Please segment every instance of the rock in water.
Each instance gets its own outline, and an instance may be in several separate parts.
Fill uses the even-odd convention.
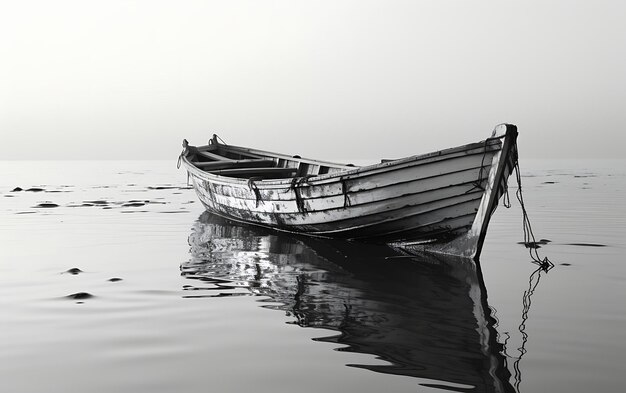
[[[69,269],[65,272],[74,275],[76,275],[83,272],[81,269],[75,267],[70,269]]]
[[[71,294],[66,297],[72,299],[77,300],[82,300],[92,298],[95,296],[91,294],[86,292],[76,292],[78,293]]]
[[[59,206],[58,204],[52,203],[47,202],[45,203],[41,203],[35,206],[35,208],[55,208]]]

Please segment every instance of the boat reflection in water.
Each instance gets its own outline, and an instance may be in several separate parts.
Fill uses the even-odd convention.
[[[343,241],[301,237],[238,224],[204,212],[194,226],[190,237],[191,259],[180,267],[186,278],[203,280],[202,290],[192,284],[187,286],[189,297],[255,294],[270,297],[274,308],[284,310],[299,326],[324,328],[339,331],[338,335],[318,339],[346,345],[342,350],[374,355],[386,361],[389,365],[351,365],[378,372],[424,378],[436,381],[426,386],[458,391],[499,392],[516,391],[509,381],[510,377],[486,299],[486,293],[480,272],[472,261],[433,259],[429,257],[407,258],[387,247],[351,243]]]

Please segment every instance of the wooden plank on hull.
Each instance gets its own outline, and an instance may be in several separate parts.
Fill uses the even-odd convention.
[[[462,150],[450,154],[440,155],[434,154],[424,158],[421,156],[416,156],[391,162],[383,163],[359,168],[357,171],[352,171],[342,176],[346,179],[349,179],[375,175],[400,170],[406,167],[412,168],[432,164],[437,164],[436,167],[444,168],[448,165],[442,165],[446,162],[466,158],[471,162],[473,156],[479,158],[479,162],[483,160],[485,165],[491,161],[486,157],[491,156],[500,150],[500,145],[486,146],[483,145],[478,148],[474,148],[466,151]]]
[[[332,224],[339,220],[343,220],[353,216],[364,218],[369,215],[392,211],[457,196],[461,197],[484,192],[475,183],[477,175],[469,173],[465,178],[438,178],[436,182],[432,182],[432,189],[423,190],[414,186],[410,187],[396,186],[391,188],[393,192],[383,192],[383,190],[376,190],[378,200],[368,198],[369,193],[362,192],[353,194],[314,199],[303,199],[299,207],[297,199],[288,199],[276,198],[272,200],[264,198],[260,200],[244,198],[236,198],[218,193],[211,187],[212,198],[219,203],[254,213],[275,214],[282,216],[282,220],[293,225],[306,225],[319,223]],[[253,191],[248,187],[240,192],[253,195]],[[448,185],[460,179],[461,183]],[[300,211],[303,205],[305,211]],[[418,191],[411,194],[411,190]]]
[[[350,182],[339,182],[319,185],[304,183],[299,186],[299,198],[308,201],[319,199],[337,198],[344,199],[347,194],[352,205],[363,203],[359,198],[368,198],[367,195],[372,195],[372,200],[396,197],[410,192],[417,193],[445,186],[477,181],[481,175],[481,167],[483,172],[482,176],[486,179],[490,166],[477,167],[467,168],[445,174],[423,178],[417,174],[407,175],[395,182],[378,186],[371,189],[356,188],[352,186]],[[263,188],[263,183],[256,183],[262,200],[293,200],[297,198],[291,182],[280,188]],[[249,186],[245,184],[240,186],[213,185],[213,193],[239,199],[249,199],[256,200],[257,196],[249,190]]]
[[[383,232],[375,233],[353,237],[349,237],[351,240],[385,242],[383,243],[396,242],[403,242],[434,241],[446,239],[453,237],[459,236],[467,232],[473,223],[474,215],[469,214],[464,216],[444,219],[426,224],[421,224],[415,227],[408,225],[394,232]]]
[[[455,197],[420,205],[409,207],[391,212],[386,212],[363,217],[348,218],[344,220],[326,224],[314,224],[310,227],[315,227],[315,231],[321,234],[330,235],[351,230],[359,230],[365,232],[369,228],[376,228],[375,231],[385,231],[390,232],[403,227],[408,222],[426,222],[437,221],[442,218],[469,215],[474,215],[481,198],[477,195],[471,195],[465,198]],[[434,220],[432,217],[438,217]]]
[[[485,178],[490,166],[492,155],[488,155],[483,163],[482,160],[483,155],[467,155],[469,156],[456,157],[446,162],[445,166],[435,163],[431,163],[419,165],[402,167],[394,171],[392,176],[389,172],[368,173],[356,178],[351,176],[347,176],[342,180],[347,184],[349,192],[363,191],[375,189],[379,187],[383,187],[397,183],[419,180],[427,181],[429,179],[439,177],[451,173],[460,172],[468,169],[481,168],[482,166]]]
[[[478,189],[472,190],[472,185],[462,185],[442,188],[414,195],[410,194],[355,206],[344,206],[339,200],[336,206],[327,206],[313,211],[309,200],[304,206],[306,208],[302,212],[296,200],[286,201],[248,200],[228,198],[220,195],[213,194],[212,199],[217,203],[255,214],[272,214],[280,216],[281,221],[291,225],[313,225],[317,224],[334,226],[345,220],[368,220],[370,216],[385,214],[402,214],[396,211],[425,206],[435,203],[444,203],[450,199],[463,200],[482,194],[482,190]],[[316,203],[322,200],[315,200]]]
[[[366,216],[353,215],[354,211],[340,211],[335,214],[323,213],[289,214],[271,213],[273,207],[267,206],[268,211],[252,211],[219,201],[216,203],[239,217],[255,217],[255,219],[270,223],[274,222],[306,229],[306,231],[322,234],[336,234],[357,228],[362,228],[389,223],[385,231],[390,231],[398,225],[403,225],[403,221],[413,220],[417,218],[429,220],[431,215],[446,216],[452,216],[456,214],[475,213],[475,209],[480,200],[480,193],[475,194],[459,195],[419,205],[407,207],[392,211],[375,212]]]

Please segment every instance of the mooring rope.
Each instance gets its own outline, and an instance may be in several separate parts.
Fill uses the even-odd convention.
[[[177,165],[177,169],[179,169],[181,165],[182,159],[186,152],[187,152],[188,146],[188,141],[185,139],[184,138],[182,143],[183,149],[180,154],[178,158]]]
[[[516,193],[516,196],[521,206],[523,217],[523,221],[524,245],[529,249],[529,253],[533,263],[537,264],[543,270],[547,272],[555,266],[547,257],[541,258],[537,252],[538,245],[533,232],[528,214],[524,203],[522,187],[521,174],[519,166],[519,161],[517,161],[515,165],[516,178],[518,186]],[[508,187],[505,191],[504,205],[510,207],[510,200],[508,196]],[[507,205],[507,199],[508,201],[508,206]]]
[[[227,145],[227,144],[219,135],[215,134],[215,135],[217,138],[218,139],[222,142],[223,145]]]

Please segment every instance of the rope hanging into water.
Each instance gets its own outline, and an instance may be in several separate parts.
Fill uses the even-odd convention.
[[[183,157],[187,151],[188,147],[188,141],[185,139],[184,138],[182,143],[183,149],[178,158],[177,165],[177,169],[179,169],[181,165],[181,162]]]
[[[521,174],[519,166],[519,161],[517,161],[514,168],[515,170],[518,187],[516,194],[517,199],[519,202],[522,210],[523,218],[523,226],[524,240],[523,244],[528,248],[532,262],[538,265],[542,270],[547,272],[555,266],[547,257],[541,258],[538,253],[538,245],[533,232],[528,214],[524,203],[522,187]],[[508,195],[508,188],[507,188],[503,199],[503,203],[506,208],[511,207],[510,198]]]

